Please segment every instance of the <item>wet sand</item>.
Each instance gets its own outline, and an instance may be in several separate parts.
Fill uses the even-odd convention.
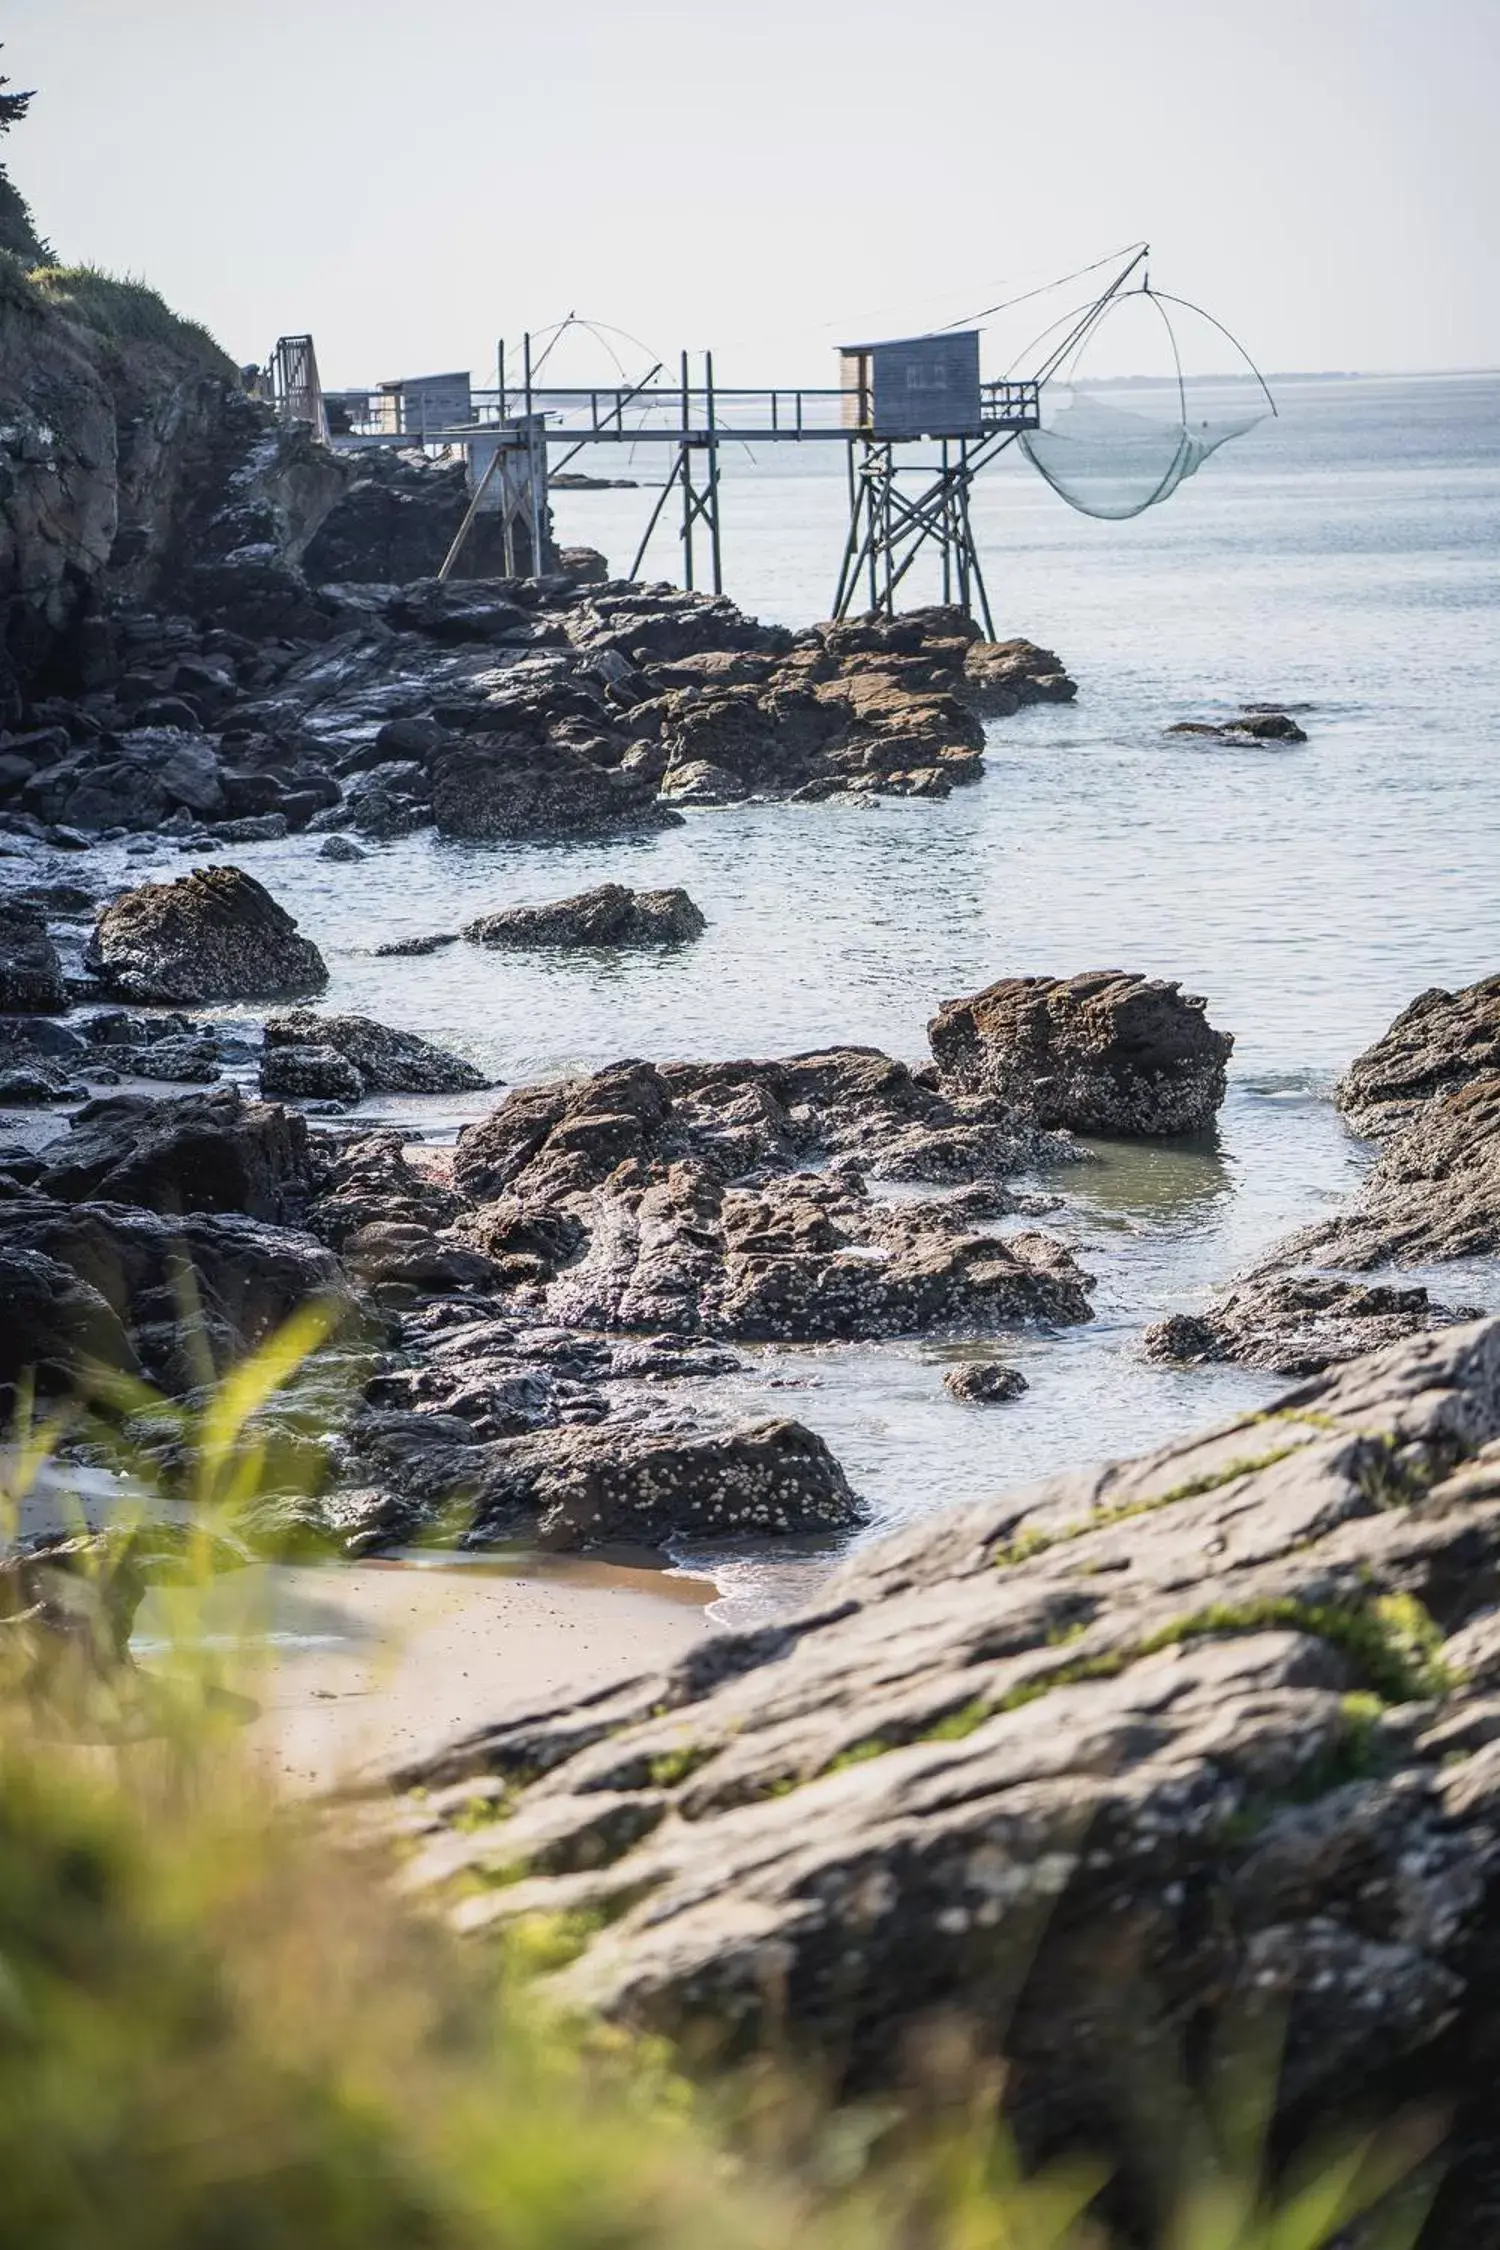
[[[559,1692],[621,1679],[668,1664],[710,1630],[704,1612],[716,1593],[711,1582],[612,1563],[529,1555],[512,1563],[386,1561],[336,1566],[261,1566],[224,1576],[204,1595],[153,1589],[138,1615],[134,1645],[140,1661],[166,1671],[198,1649],[210,1652],[221,1679],[257,1708],[247,1719],[247,1742],[287,1787],[299,1792],[325,1788],[361,1768],[413,1755],[510,1710],[533,1708]]]

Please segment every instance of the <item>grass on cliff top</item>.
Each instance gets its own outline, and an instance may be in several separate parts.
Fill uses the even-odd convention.
[[[527,1965],[545,1955],[530,1932],[511,1946],[461,1938],[392,1891],[390,1847],[354,1848],[355,1810],[326,1819],[282,1802],[246,1756],[189,1604],[169,1681],[122,1674],[27,1617],[0,1620],[0,2250],[705,2250],[1109,2250],[1114,2240],[1096,2214],[1103,2169],[1083,2161],[1027,2176],[997,2121],[998,2073],[956,2056],[910,2104],[842,2105],[794,2077],[797,2057],[780,2056],[744,2081],[692,2080],[667,2048],[556,2014]],[[1377,2203],[1384,2219],[1359,2234],[1360,2250],[1412,2250],[1427,2203],[1412,2170],[1427,2151],[1400,2132],[1328,2143],[1271,2189],[1261,2166],[1275,2072],[1204,2133],[1158,2240],[1162,2250],[1323,2250]],[[319,1331],[307,1318],[222,1379],[198,1426],[198,1510],[209,1520],[243,1502],[260,1475],[255,1419]],[[0,1539],[61,1426],[29,1414],[24,1403],[0,1455]]]
[[[199,365],[203,371],[233,381],[238,374],[233,362],[205,327],[174,312],[157,291],[138,278],[113,275],[93,266],[42,266],[24,275],[24,285],[34,305],[53,308],[121,346],[153,345]],[[14,277],[6,293],[15,300]]]

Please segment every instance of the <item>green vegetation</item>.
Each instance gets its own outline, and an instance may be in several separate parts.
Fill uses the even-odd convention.
[[[234,1718],[186,1602],[171,1674],[151,1682],[109,1668],[107,1647],[59,1634],[53,1663],[31,1662],[43,1626],[27,1614],[0,1625],[0,2250],[702,2250],[1009,2250],[1109,2250],[1102,2167],[1082,2162],[1028,2175],[998,2122],[1004,2077],[988,2064],[934,2065],[933,2081],[881,2106],[843,2104],[778,2058],[734,2079],[690,2075],[670,2050],[555,2011],[544,1984],[606,1927],[613,1905],[519,1919],[499,1937],[465,1941],[394,1893],[384,1852],[351,1850],[333,1821],[287,1805],[239,1749]],[[1275,2070],[1266,2066],[1259,2097],[1201,2122],[1168,2205],[1162,2250],[1323,2250],[1374,2209],[1360,2250],[1412,2250],[1428,2200],[1418,2172],[1431,2145],[1416,2129],[1325,2143],[1269,2186],[1264,2156]],[[185,1557],[202,1582],[273,1457],[256,1427],[323,1330],[315,1313],[219,1381],[207,1407],[184,1423],[195,1454],[184,1483],[203,1531]],[[1352,1634],[1386,1691],[1435,1676],[1434,1628],[1417,1605],[1386,1596]],[[62,1423],[35,1424],[22,1400],[4,1457],[0,1534],[54,1446]],[[1289,1622],[1290,1603],[1184,1619],[1179,1636]],[[1383,1706],[1372,1694],[1345,1700],[1352,1756],[1369,1744]],[[958,1740],[991,1714],[976,1700],[937,1720],[927,1739]],[[118,1548],[103,1550],[94,1590],[104,1611]],[[665,1754],[681,1779],[694,1760],[689,1746]]]
[[[995,1552],[994,1561],[997,1568],[1009,1568],[1060,1545],[1072,1543],[1098,1531],[1216,1490],[1272,1465],[1301,1449],[1303,1441],[1294,1440],[1253,1457],[1237,1457],[1218,1469],[1201,1473],[1161,1492],[1099,1510],[1056,1531],[1024,1530],[1015,1540]]]
[[[4,167],[0,165],[0,251],[27,264],[43,261],[50,253],[37,233],[30,210],[24,198],[10,180]],[[9,78],[0,73],[0,137],[25,119],[34,95],[30,92],[8,92]]]
[[[234,381],[238,370],[205,327],[173,312],[159,293],[137,278],[114,276],[94,267],[37,266],[27,277],[36,300],[52,307],[121,346],[155,345],[198,364],[203,373]]]

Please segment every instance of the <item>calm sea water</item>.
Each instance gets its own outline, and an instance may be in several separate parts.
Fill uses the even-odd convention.
[[[1069,1206],[1056,1222],[1099,1278],[1098,1318],[1086,1329],[1016,1343],[1032,1389],[1002,1410],[961,1409],[940,1388],[952,1345],[758,1352],[734,1391],[745,1410],[794,1412],[825,1434],[874,1508],[876,1527],[1052,1469],[1148,1445],[1276,1387],[1252,1373],[1153,1371],[1136,1357],[1139,1331],[1347,1192],[1363,1160],[1327,1101],[1335,1074],[1419,990],[1500,969],[1500,376],[1284,382],[1280,416],[1221,454],[1161,509],[1125,525],[1076,516],[1020,464],[996,468],[975,507],[998,629],[1055,647],[1079,683],[1079,701],[991,725],[985,780],[944,803],[724,809],[637,845],[484,848],[419,837],[382,847],[361,867],[328,867],[309,838],[238,851],[317,938],[333,970],[328,1006],[360,1009],[460,1048],[513,1083],[623,1057],[768,1055],[857,1040],[917,1059],[936,1002],[1008,973],[1120,966],[1181,978],[1236,1040],[1230,1094],[1212,1147],[1109,1148],[1061,1181]],[[705,939],[671,958],[527,959],[456,947],[428,959],[374,960],[373,944],[606,879],[688,886],[711,922]],[[789,449],[771,462],[731,461],[725,499],[727,580],[746,608],[795,626],[825,614],[843,533],[842,471]],[[1208,749],[1163,730],[1260,697],[1306,703],[1307,748]],[[651,494],[558,494],[559,535],[629,561]],[[718,1559],[736,1620],[801,1591],[816,1564],[791,1556]],[[453,1105],[384,1104],[430,1133],[452,1128]],[[1500,1299],[1495,1271],[1444,1278],[1464,1301]]]

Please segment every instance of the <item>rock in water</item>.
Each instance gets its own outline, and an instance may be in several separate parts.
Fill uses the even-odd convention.
[[[1183,1134],[1207,1128],[1223,1100],[1232,1036],[1215,1030],[1206,1019],[1206,1000],[1182,993],[1178,983],[1111,970],[1067,978],[1023,977],[1003,979],[973,996],[944,1002],[927,1029],[944,1088],[997,1095],[1030,1123],[1087,1133],[1133,1137]]]
[[[598,765],[572,743],[518,730],[502,734],[474,734],[430,759],[433,816],[441,834],[485,840],[603,836],[679,825],[681,816],[656,805],[654,783],[639,774]]]
[[[950,1369],[943,1377],[944,1388],[956,1399],[965,1404],[988,1404],[1010,1401],[1030,1388],[1026,1379],[1019,1370],[999,1361],[970,1361]]]
[[[296,1082],[310,1076],[304,1059],[309,1053],[328,1054],[345,1066],[342,1085],[316,1088],[337,1098],[359,1098],[361,1094],[392,1092],[439,1093],[482,1090],[494,1082],[461,1058],[413,1034],[395,1030],[361,1016],[326,1015],[300,1009],[284,1017],[272,1017],[265,1025],[266,1050],[261,1069],[261,1089],[267,1093],[307,1093],[315,1090],[310,1083]],[[320,1062],[317,1069],[326,1079],[338,1075]]]
[[[0,1013],[37,1014],[61,1013],[69,1006],[59,956],[47,932],[45,914],[38,905],[12,897],[0,900]]]
[[[1465,2144],[1493,2149],[1493,1985],[1499,1640],[1492,1596],[1500,1558],[1500,1320],[1401,1345],[1292,1392],[1273,1409],[1124,1462],[929,1518],[854,1556],[806,1609],[774,1627],[713,1638],[665,1672],[494,1722],[399,1773],[393,1827],[425,1838],[403,1873],[471,1932],[566,1909],[583,1949],[554,1987],[557,1998],[660,2033],[793,2049],[869,2093],[900,2083],[923,2025],[959,2020],[1009,2061],[1022,2130],[1042,2148],[1084,2144],[1134,2191],[1160,2187],[1139,2111],[1142,2086],[1181,2086],[1187,2020],[1203,2057],[1265,2008],[1277,2030],[1286,2121],[1394,2115],[1416,2085],[1454,2123],[1444,2185],[1463,2186]],[[1492,2202],[1442,2234],[1450,2246],[1491,2240]],[[503,1824],[472,1817],[509,1786]]]
[[[1336,1102],[1353,1131],[1384,1141],[1410,1123],[1421,1105],[1438,1095],[1456,1091],[1481,1076],[1500,1071],[1500,976],[1495,974],[1455,993],[1434,987],[1418,996],[1394,1021],[1387,1031],[1352,1063],[1336,1088]]]
[[[319,951],[257,880],[232,865],[197,869],[173,882],[147,884],[122,895],[101,912],[84,957],[87,965],[112,991],[137,1002],[185,1002],[298,996],[322,989],[328,974]]]
[[[1221,1293],[1201,1315],[1173,1314],[1149,1327],[1142,1340],[1146,1358],[1162,1363],[1188,1365],[1220,1361],[1265,1368],[1285,1377],[1310,1375],[1407,1337],[1474,1317],[1473,1308],[1450,1309],[1433,1302],[1424,1287],[1369,1286],[1337,1276],[1269,1270],[1256,1273]]]
[[[624,947],[681,942],[695,938],[707,928],[706,919],[683,888],[639,892],[609,882],[587,892],[542,905],[517,907],[479,918],[466,925],[463,934],[472,941],[492,947],[532,948],[551,947]]]

